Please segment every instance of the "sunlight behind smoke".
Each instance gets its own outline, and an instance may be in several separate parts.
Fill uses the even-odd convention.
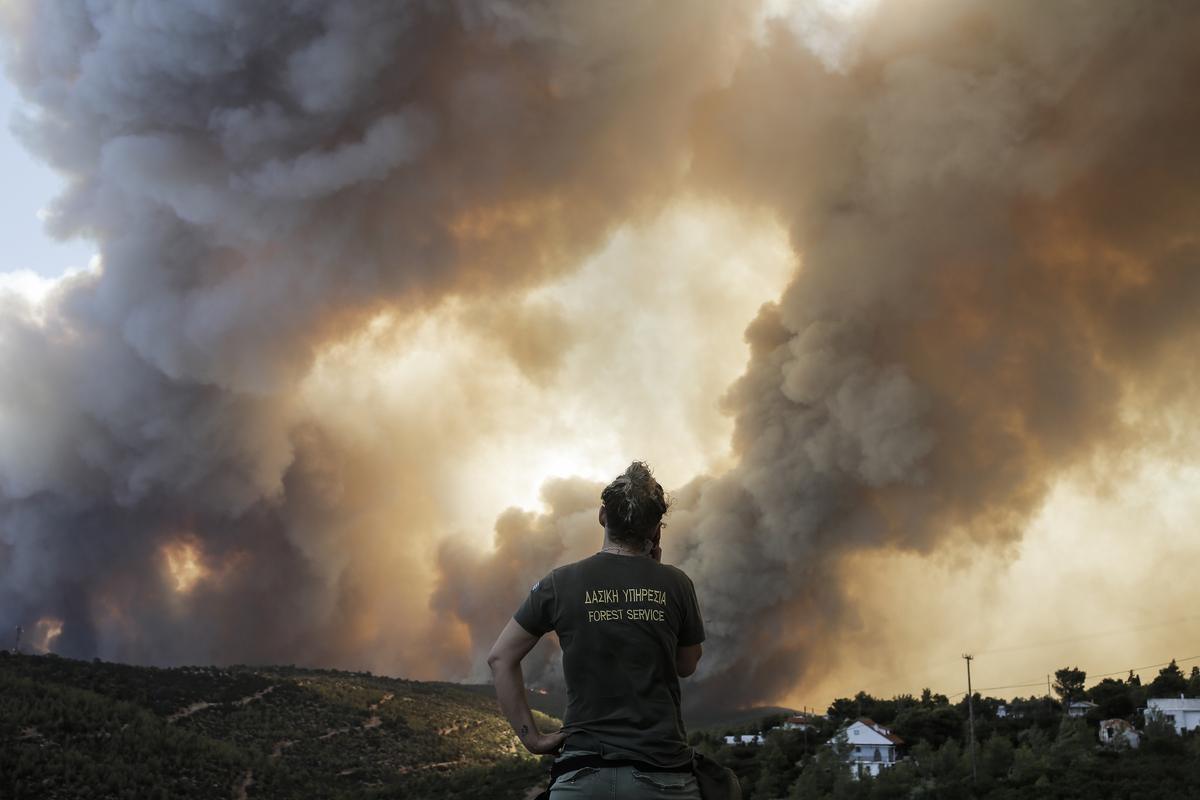
[[[765,40],[767,28],[771,23],[782,22],[796,39],[817,56],[829,70],[841,70],[847,67],[863,26],[881,0],[765,0],[760,12],[758,34],[759,41]]]
[[[674,207],[646,228],[626,227],[574,274],[522,296],[449,300],[430,312],[404,318],[382,315],[360,336],[325,350],[302,392],[311,414],[343,441],[367,443],[380,436],[393,443],[396,462],[422,455],[430,469],[424,472],[442,528],[456,535],[489,536],[493,520],[506,506],[538,507],[540,487],[549,475],[573,475],[599,481],[631,457],[646,457],[670,483],[726,468],[732,423],[715,401],[744,366],[747,350],[741,332],[763,302],[776,296],[797,267],[782,230],[770,217],[736,212],[728,207],[689,203]]]
[[[1200,556],[1200,545],[1191,534],[1200,524],[1200,500],[1195,493],[1200,467],[1141,459],[1112,493],[1098,498],[1092,477],[1081,473],[1060,483],[1029,528],[1023,541],[999,561],[991,550],[966,543],[929,557],[886,550],[858,553],[845,563],[846,589],[856,603],[857,619],[840,630],[842,657],[829,659],[823,677],[789,696],[789,704],[824,709],[834,698],[852,696],[861,689],[877,697],[919,693],[924,686],[949,695],[966,690],[962,652],[978,656],[972,664],[973,686],[991,696],[1007,698],[1045,695],[1045,676],[1064,666],[1077,666],[1089,673],[1088,686],[1109,675],[1200,654],[1183,633],[1196,624],[1190,567]],[[1155,668],[1141,671],[1144,682],[1158,673]],[[852,656],[872,652],[870,660]]]
[[[595,550],[597,485],[641,457],[679,497],[663,551],[694,578],[711,635],[690,697],[725,705],[775,701],[798,685],[810,692],[881,662],[917,669],[947,648],[952,682],[967,628],[996,643],[1046,636],[1100,614],[1122,623],[1164,584],[1142,555],[1171,553],[1164,575],[1191,556],[1167,545],[1194,517],[1131,463],[1194,464],[1200,200],[1197,10],[1185,3],[887,0],[872,2],[713,0],[600,5],[533,2],[383,3],[354,0],[164,3],[149,17],[108,3],[13,0],[5,68],[32,104],[24,139],[69,180],[47,221],[54,235],[97,240],[104,270],[0,294],[0,615],[11,625],[62,619],[61,653],[155,663],[282,661],[420,677],[484,676],[483,655],[528,587],[554,565]],[[1111,597],[1098,588],[1112,568],[1085,557],[1083,519],[1137,575]],[[1072,488],[1110,511],[1111,523],[1065,501]],[[1195,582],[1175,580],[1167,603],[1186,606]],[[552,658],[527,672],[555,678]]]
[[[39,323],[44,322],[46,311],[46,304],[53,292],[60,289],[78,276],[98,273],[100,269],[100,257],[93,257],[87,269],[69,269],[62,275],[55,278],[43,276],[29,269],[20,269],[8,271],[0,271],[0,303],[3,303],[6,294],[24,304],[24,309]]]
[[[57,283],[57,280],[39,275],[29,270],[18,270],[9,272],[0,272],[0,292],[7,291],[14,292],[22,297],[33,306],[39,306]]]

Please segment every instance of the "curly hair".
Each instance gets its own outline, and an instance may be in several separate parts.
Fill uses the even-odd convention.
[[[668,512],[672,501],[654,477],[649,466],[643,462],[635,461],[602,491],[601,498],[606,513],[607,527],[613,540],[620,544],[639,545],[651,536],[654,529]]]

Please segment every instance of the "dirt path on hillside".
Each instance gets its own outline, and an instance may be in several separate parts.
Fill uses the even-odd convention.
[[[253,784],[253,770],[249,769],[239,780],[235,785],[236,795],[236,800],[248,800],[247,790],[249,786]]]
[[[188,717],[207,708],[221,704],[219,703],[210,703],[206,701],[201,701],[190,705],[185,709],[167,717],[167,722],[171,723],[183,718]],[[277,687],[274,685],[252,695],[241,698],[230,703],[234,706],[240,706],[261,698],[272,691]]]
[[[190,716],[215,704],[202,701],[190,705],[184,710],[171,715],[167,717],[167,722],[171,723],[183,718]]]

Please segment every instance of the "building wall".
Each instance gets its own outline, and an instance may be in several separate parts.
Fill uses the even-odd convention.
[[[895,763],[898,757],[898,748],[894,743],[875,730],[860,722],[856,722],[838,735],[844,737],[844,741],[854,748],[846,755],[846,761],[851,767],[852,772],[856,777],[859,773],[877,775],[880,770]]]
[[[1153,698],[1148,700],[1148,709],[1156,710],[1165,715],[1179,733],[1194,729],[1200,726],[1200,699]]]
[[[1121,719],[1104,721],[1100,726],[1098,733],[1101,744],[1107,747],[1118,747],[1122,741],[1130,748],[1138,748],[1141,736],[1129,723]]]

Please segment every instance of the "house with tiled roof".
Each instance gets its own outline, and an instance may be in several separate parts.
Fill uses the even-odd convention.
[[[839,733],[838,738],[844,740],[843,759],[850,764],[855,774],[863,774],[878,775],[880,770],[894,764],[899,758],[904,742],[887,728],[869,719],[863,718],[852,723]]]
[[[782,724],[783,729],[788,730],[794,730],[815,729],[817,725],[817,720],[813,716],[805,714],[799,714],[785,720]]]

